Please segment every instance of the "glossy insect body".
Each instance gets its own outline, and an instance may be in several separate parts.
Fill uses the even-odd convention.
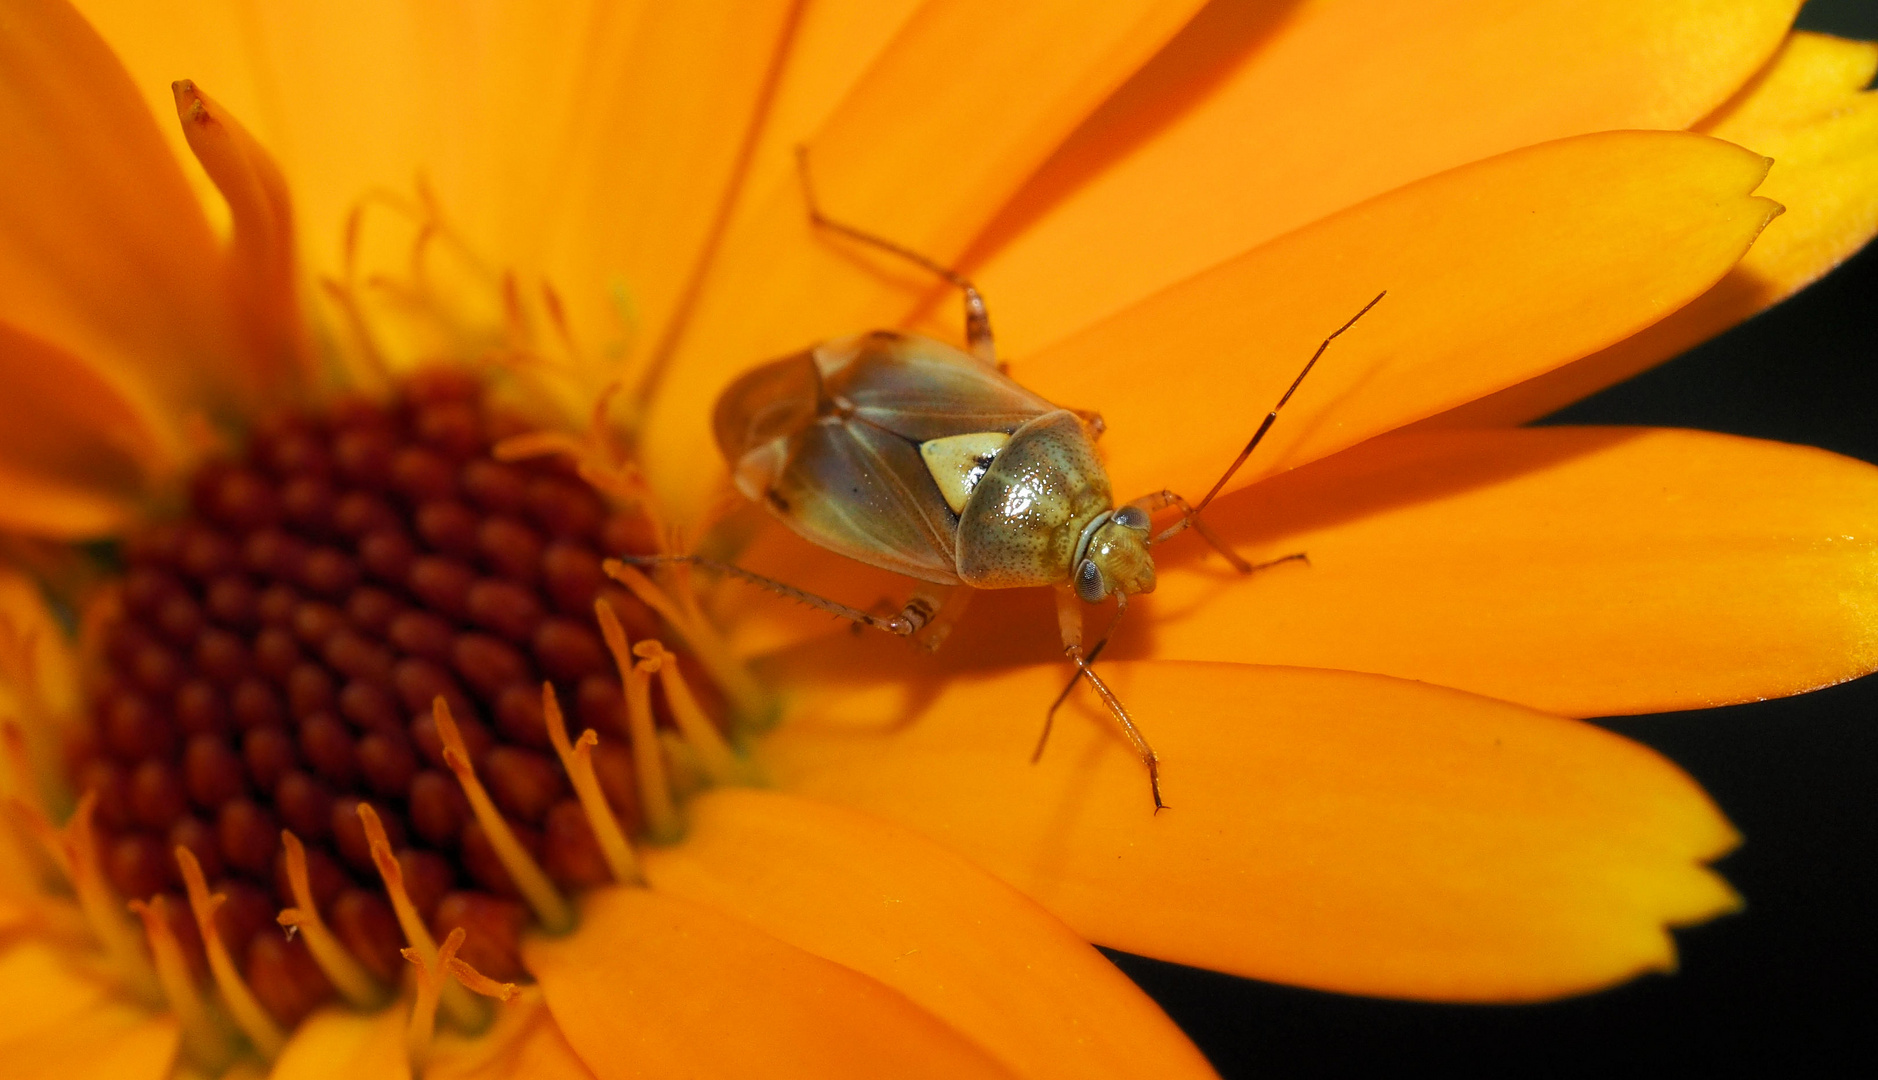
[[[1114,513],[1108,478],[1093,444],[1100,422],[1047,402],[979,359],[928,337],[878,331],[826,343],[750,371],[725,390],[715,409],[716,438],[741,492],[764,504],[803,538],[860,561],[936,584],[988,589],[1075,584],[1078,597],[1096,603],[1115,590],[1130,593],[1152,590],[1154,579],[1145,512]]]
[[[748,371],[725,389],[714,409],[714,433],[738,488],[813,544],[926,583],[896,616],[883,618],[736,567],[691,555],[625,558],[639,563],[688,562],[712,568],[856,622],[938,646],[963,604],[947,598],[970,590],[1053,586],[1064,653],[1078,669],[1064,693],[1085,678],[1103,700],[1146,767],[1156,810],[1162,808],[1157,757],[1119,700],[1089,665],[1103,648],[1083,649],[1081,607],[1115,597],[1118,619],[1130,595],[1153,590],[1156,576],[1149,548],[1191,526],[1242,573],[1256,569],[1216,539],[1198,517],[1250,454],[1325,348],[1368,310],[1368,306],[1325,340],[1219,481],[1195,508],[1171,491],[1158,491],[1117,508],[1094,442],[1103,429],[1100,416],[1054,405],[1007,377],[997,362],[985,304],[970,280],[922,255],[821,215],[810,199],[810,216],[815,225],[919,264],[961,289],[965,302],[966,352],[927,337],[882,330],[830,341]],[[1150,531],[1153,513],[1178,506],[1182,516],[1157,534]]]

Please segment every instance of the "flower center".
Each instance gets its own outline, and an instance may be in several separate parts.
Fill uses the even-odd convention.
[[[656,757],[655,723],[692,737],[700,716],[724,716],[708,680],[679,674],[693,662],[647,641],[659,619],[639,598],[607,580],[601,554],[655,551],[653,528],[639,512],[614,508],[560,459],[497,460],[494,444],[525,429],[485,405],[480,382],[459,372],[430,371],[409,379],[389,405],[356,400],[264,424],[241,458],[207,464],[192,481],[189,514],[127,541],[120,605],[101,623],[90,703],[94,737],[77,764],[78,789],[95,793],[97,857],[116,893],[165,916],[198,972],[206,964],[176,848],[191,852],[210,890],[226,897],[212,916],[221,941],[265,1010],[289,1028],[335,992],[333,967],[276,924],[276,912],[311,899],[343,950],[386,987],[402,981],[407,938],[386,879],[399,875],[412,908],[439,942],[461,927],[459,958],[496,981],[520,976],[519,939],[531,916],[530,884],[504,850],[503,824],[554,886],[565,891],[613,881],[623,843],[606,848],[589,816],[602,797],[630,837],[647,825],[644,761],[635,762],[633,728]],[[557,757],[559,706],[602,740]],[[365,820],[374,814],[396,859],[395,875],[376,863]],[[471,806],[479,786],[501,821]],[[568,772],[562,764],[585,756],[592,773]],[[647,692],[655,672],[666,672],[664,694]]]

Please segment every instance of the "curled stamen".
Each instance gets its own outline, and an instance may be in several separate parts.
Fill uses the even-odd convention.
[[[595,601],[595,609],[605,642],[616,664],[625,692],[627,722],[639,791],[649,832],[657,840],[668,841],[678,837],[679,829],[660,743],[656,737],[650,703],[650,673],[640,668],[632,657],[625,632],[610,604],[603,598]]]
[[[214,979],[232,1018],[258,1052],[270,1061],[277,1058],[286,1041],[285,1033],[252,993],[229,954],[213,916],[227,898],[221,893],[211,894],[197,859],[187,847],[178,844],[175,853]]]
[[[39,809],[17,799],[9,800],[15,814],[24,819],[39,839],[44,850],[71,883],[88,928],[104,950],[112,968],[127,990],[142,1002],[159,1007],[165,999],[153,965],[141,945],[137,928],[129,921],[125,907],[106,880],[98,854],[93,820],[97,799],[95,790],[82,796],[71,819],[62,829],[53,825]]]
[[[465,930],[459,927],[452,930],[438,950],[433,962],[427,962],[417,949],[409,948],[401,950],[402,956],[416,968],[417,991],[407,1030],[407,1050],[414,1072],[420,1074],[429,1055],[435,1032],[435,1019],[441,997],[448,991],[466,989],[476,994],[507,1003],[520,991],[516,984],[493,980],[456,955],[466,938]]]
[[[728,645],[708,621],[685,610],[667,594],[636,568],[614,558],[602,562],[603,571],[628,589],[667,621],[730,701],[737,715],[747,723],[758,723],[768,717],[771,709],[768,697],[731,651]]]
[[[375,1008],[384,1003],[386,991],[324,923],[311,893],[304,846],[291,831],[282,830],[288,879],[296,906],[280,911],[277,917],[278,924],[302,934],[309,951],[329,980],[350,1005],[363,1009]]]
[[[637,884],[641,879],[634,855],[621,827],[601,789],[592,762],[592,748],[598,744],[598,736],[590,729],[584,730],[578,740],[570,745],[563,714],[551,684],[543,682],[543,709],[548,735],[569,777],[604,858],[615,881],[622,884]]]
[[[572,910],[541,868],[521,844],[480,781],[450,710],[440,694],[433,700],[433,718],[442,741],[444,761],[457,778],[477,819],[510,877],[545,929],[552,933],[563,933],[573,927]]]
[[[159,894],[147,901],[131,900],[128,907],[141,918],[155,964],[156,974],[170,1008],[179,1021],[186,1050],[196,1062],[211,1071],[217,1071],[233,1058],[234,1050],[223,1028],[200,993],[189,969],[187,960],[170,924],[166,897]]]
[[[634,643],[631,652],[642,658],[639,664],[658,674],[677,727],[710,780],[717,784],[739,783],[748,780],[748,770],[701,707],[685,681],[674,654],[668,652],[655,638]]]
[[[369,803],[360,802],[357,811],[366,834],[373,861],[382,878],[400,926],[411,949],[427,962],[438,955],[438,946],[411,899],[404,883],[402,868],[391,848],[382,821]],[[440,989],[442,1007],[457,1026],[469,1031],[480,1031],[489,1021],[488,1011],[465,991],[446,984]]]
[[[453,959],[466,937],[464,929],[459,927],[452,930],[440,948],[435,949],[428,957],[422,949],[410,947],[401,950],[403,957],[415,966],[417,986],[415,998],[407,1032],[407,1050],[414,1073],[419,1073],[428,1057],[435,1030],[436,1016],[442,996],[449,989],[457,985],[448,978],[446,965]]]
[[[519,992],[518,984],[510,982],[499,982],[483,974],[467,962],[453,955],[446,960],[445,966],[457,981],[473,993],[505,1003],[512,1000]]]

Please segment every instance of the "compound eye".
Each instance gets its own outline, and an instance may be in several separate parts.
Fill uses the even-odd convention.
[[[1145,531],[1149,528],[1150,520],[1149,516],[1142,508],[1132,505],[1125,505],[1115,512],[1112,520],[1120,526],[1140,531]]]
[[[1079,564],[1076,574],[1074,587],[1078,597],[1086,603],[1095,604],[1103,600],[1107,591],[1100,570],[1092,560],[1085,559]]]

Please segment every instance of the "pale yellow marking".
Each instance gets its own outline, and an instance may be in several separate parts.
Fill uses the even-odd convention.
[[[1010,441],[1010,436],[1001,432],[979,432],[931,440],[920,444],[919,450],[929,472],[937,484],[943,497],[954,513],[961,513],[970,494],[987,470],[992,460]]]

